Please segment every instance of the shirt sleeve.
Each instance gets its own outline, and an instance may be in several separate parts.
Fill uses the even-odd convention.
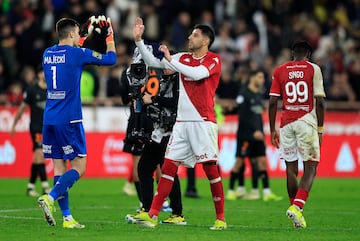
[[[143,40],[136,42],[135,43],[139,50],[142,58],[148,66],[156,68],[165,69],[171,69],[164,58],[161,60],[155,57],[152,52],[149,51],[146,47]]]
[[[81,48],[82,51],[85,56],[85,64],[104,65],[112,65],[116,63],[116,53],[111,51],[106,53],[107,54],[102,54],[93,50],[92,50],[85,48]]]
[[[28,86],[24,92],[23,95],[23,100],[26,104],[30,105],[32,103],[33,99],[33,97],[32,99],[33,95],[32,86]]]
[[[202,65],[194,67],[183,64],[178,61],[174,59],[172,59],[171,62],[169,62],[172,69],[186,76],[195,81],[200,80],[206,78],[210,76],[210,74],[208,70],[205,66]]]
[[[272,96],[280,96],[281,94],[280,84],[278,76],[279,69],[277,67],[274,72],[272,78],[272,82],[269,95]]]
[[[314,71],[314,77],[313,81],[314,85],[314,94],[315,98],[317,96],[323,97],[327,96],[325,94],[323,83],[323,78],[320,67],[318,65],[314,64],[313,63]]]

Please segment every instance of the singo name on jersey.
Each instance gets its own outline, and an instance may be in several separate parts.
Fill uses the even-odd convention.
[[[297,78],[295,79],[303,78],[304,76],[304,72],[302,71],[293,71],[289,72],[289,79],[292,79]]]

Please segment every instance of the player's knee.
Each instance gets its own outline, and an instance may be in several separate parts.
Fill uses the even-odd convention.
[[[173,161],[169,159],[165,159],[161,171],[163,176],[166,175],[166,176],[175,177],[176,174],[178,169],[178,165]]]
[[[203,163],[203,169],[209,181],[210,180],[218,180],[216,179],[220,178],[220,175],[218,167],[216,164],[217,163]]]

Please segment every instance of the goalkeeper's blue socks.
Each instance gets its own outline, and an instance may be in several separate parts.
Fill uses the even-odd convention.
[[[70,169],[61,176],[60,177],[56,182],[54,185],[54,187],[50,193],[49,195],[55,200],[56,200],[61,196],[65,194],[73,185],[80,177],[79,173],[75,170],[74,169]]]

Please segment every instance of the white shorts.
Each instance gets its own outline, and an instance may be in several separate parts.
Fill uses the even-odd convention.
[[[217,124],[209,121],[203,122],[176,122],[173,128],[173,131],[169,141],[165,155],[166,158],[172,160],[177,161],[186,166],[190,167],[194,167],[196,163],[207,162],[205,161],[214,160],[217,162],[219,153],[218,144],[218,128]]]
[[[312,126],[306,122],[301,120],[297,120],[284,126],[280,130],[280,158],[281,158],[288,162],[297,161],[300,156],[303,161],[320,161],[320,151],[319,138],[316,127]]]

